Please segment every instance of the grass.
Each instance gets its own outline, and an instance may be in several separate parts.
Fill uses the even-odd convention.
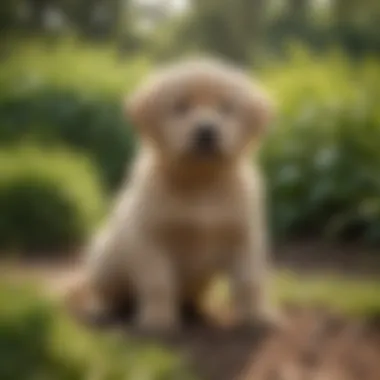
[[[380,315],[380,279],[357,279],[341,277],[336,275],[309,275],[306,277],[290,272],[281,271],[275,275],[271,284],[271,297],[275,303],[280,305],[287,304],[294,304],[302,306],[318,306],[325,307],[351,317],[363,317],[363,318]],[[226,301],[228,290],[225,281],[220,281],[211,292],[208,298],[215,306]]]
[[[323,276],[312,276],[306,277],[298,276],[292,273],[282,273],[275,279],[274,297],[281,302],[288,302],[304,304],[314,304],[323,305],[341,312],[348,315],[364,317],[380,314],[380,279],[352,279],[333,276],[329,275]]]
[[[94,333],[79,326],[69,319],[62,311],[59,305],[41,296],[35,285],[28,283],[11,283],[3,280],[0,287],[0,379],[5,380],[32,380],[36,379],[53,380],[149,380],[194,379],[188,373],[180,359],[167,349],[148,343],[144,344],[128,339],[119,332],[115,334]]]

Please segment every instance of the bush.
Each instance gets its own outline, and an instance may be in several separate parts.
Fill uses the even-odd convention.
[[[336,240],[359,239],[367,242],[380,243],[380,149],[380,65],[378,61],[370,59],[354,64],[347,61],[344,56],[334,53],[326,57],[315,57],[297,49],[288,63],[265,71],[263,78],[278,100],[279,108],[277,123],[263,151],[263,160],[268,174],[273,223],[278,236],[289,238],[308,235]]]
[[[26,139],[32,138],[43,144],[49,145],[55,143],[63,144],[70,148],[80,151],[89,157],[97,167],[107,189],[111,192],[117,188],[125,173],[127,163],[131,160],[134,150],[134,140],[131,132],[132,128],[127,125],[118,100],[102,99],[98,97],[88,98],[81,93],[64,92],[58,89],[50,88],[43,88],[14,97],[3,99],[0,103],[0,118],[3,124],[0,130],[0,144],[7,145],[17,143]]]
[[[82,329],[70,321],[63,313],[59,306],[40,297],[33,287],[28,284],[12,285],[2,282],[0,290],[0,302],[2,306],[0,314],[0,379],[6,380],[44,379],[49,380],[82,380],[95,378],[99,380],[125,380],[132,379],[163,380],[188,379],[192,378],[184,370],[184,366],[172,353],[152,345],[144,345],[136,343],[124,338],[97,333]]]
[[[27,46],[23,45],[17,47],[9,57],[0,63],[0,144],[4,145],[31,137],[47,143],[57,142],[81,151],[90,157],[99,168],[101,176],[110,191],[115,190],[118,186],[125,173],[125,167],[133,155],[134,141],[131,127],[127,120],[122,108],[122,102],[126,94],[132,89],[148,67],[146,60],[136,59],[127,63],[117,60],[111,50],[94,49],[63,42],[51,51],[36,43]]]
[[[82,241],[98,221],[105,205],[103,192],[93,167],[82,157],[72,153],[61,151],[42,151],[35,148],[27,146],[5,150],[0,153],[0,160],[2,164],[0,168],[0,245],[2,249],[13,250],[40,250],[68,248]]]

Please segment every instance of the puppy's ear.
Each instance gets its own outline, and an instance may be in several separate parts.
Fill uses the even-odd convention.
[[[135,128],[136,128],[140,131],[145,130],[154,121],[155,105],[157,99],[157,95],[154,86],[151,84],[147,84],[142,87],[138,89],[133,93],[125,100],[124,107],[124,111],[127,117],[131,122]]]
[[[146,123],[145,118],[144,111],[147,107],[147,103],[146,94],[141,93],[141,90],[137,90],[137,91],[128,96],[127,97],[124,102],[124,113],[127,118],[132,124],[134,128],[140,129]]]
[[[275,114],[275,106],[274,102],[264,90],[256,86],[252,91],[251,95],[250,104],[250,124],[251,124],[255,134],[259,136],[263,136],[268,132],[270,125],[274,118]]]

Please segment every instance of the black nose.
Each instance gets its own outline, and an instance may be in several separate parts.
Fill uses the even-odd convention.
[[[207,123],[203,124],[200,124],[196,130],[195,137],[195,142],[196,146],[199,150],[206,151],[211,150],[215,147],[216,143],[216,135],[215,126],[211,124]]]

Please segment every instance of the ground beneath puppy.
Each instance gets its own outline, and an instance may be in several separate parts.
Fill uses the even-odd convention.
[[[338,315],[334,315],[325,310],[293,308],[287,311],[289,325],[284,331],[276,332],[265,331],[261,329],[245,331],[237,331],[227,328],[218,328],[214,325],[189,325],[182,332],[171,337],[142,337],[130,330],[128,333],[138,339],[152,339],[182,354],[188,361],[190,367],[201,379],[210,380],[339,380],[380,380],[380,321],[373,320],[365,322],[347,319]]]
[[[275,332],[265,332],[260,329],[255,331],[235,331],[225,328],[217,328],[215,324],[208,325],[194,320],[180,333],[172,337],[151,337],[143,336],[126,325],[120,327],[125,334],[136,339],[152,339],[161,344],[182,355],[189,364],[189,368],[203,380],[380,380],[380,317],[365,321],[352,319],[318,308],[306,308],[293,306],[285,308],[284,312],[289,323],[285,331]],[[70,280],[70,271],[54,270],[31,271],[30,269],[21,271],[18,277],[15,271],[11,271],[13,280],[27,277],[32,273],[35,278],[44,278],[49,285],[45,287],[54,293],[61,283]],[[228,313],[222,309],[211,312],[220,319],[228,321]]]

